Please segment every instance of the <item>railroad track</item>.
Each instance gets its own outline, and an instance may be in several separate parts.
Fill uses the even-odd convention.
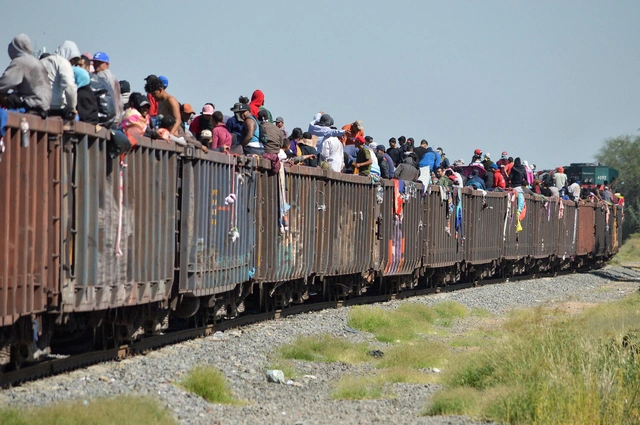
[[[336,301],[307,303],[293,306],[271,312],[242,316],[217,323],[189,329],[171,331],[165,334],[143,338],[142,340],[118,347],[104,350],[96,350],[31,364],[17,370],[7,372],[0,374],[0,387],[5,388],[18,385],[58,374],[68,372],[102,362],[124,359],[131,356],[144,354],[150,351],[169,345],[201,337],[212,335],[217,332],[303,313],[350,306],[372,304],[443,292],[447,292],[509,281],[514,281],[555,276],[551,274],[539,274],[535,276],[529,275],[522,275],[514,276],[509,279],[500,278],[486,279],[476,283],[470,282],[461,283],[434,288],[412,289],[393,294],[366,296]]]

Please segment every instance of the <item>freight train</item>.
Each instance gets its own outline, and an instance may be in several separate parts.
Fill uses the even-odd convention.
[[[6,149],[0,161],[0,354],[5,370],[46,358],[56,341],[86,340],[96,348],[105,348],[164,332],[173,320],[209,323],[252,311],[271,311],[306,301],[311,294],[329,300],[357,296],[365,291],[387,293],[420,286],[439,287],[458,282],[569,270],[585,270],[600,266],[617,251],[621,235],[622,209],[615,205],[573,202],[508,192],[483,192],[463,187],[449,192],[438,187],[394,180],[373,181],[363,176],[342,174],[304,166],[287,166],[282,175],[272,173],[267,160],[208,152],[143,138],[125,156],[110,156],[111,132],[91,125],[10,113],[4,139]]]

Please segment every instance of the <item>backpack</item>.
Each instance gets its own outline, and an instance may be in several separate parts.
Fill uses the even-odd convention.
[[[108,128],[112,125],[115,120],[116,111],[113,93],[111,86],[107,80],[92,73],[90,87],[98,101],[98,124]]]
[[[267,132],[266,128],[264,128],[265,123],[260,123],[259,126],[259,139],[260,143],[264,146],[266,145],[268,140],[267,137]]]

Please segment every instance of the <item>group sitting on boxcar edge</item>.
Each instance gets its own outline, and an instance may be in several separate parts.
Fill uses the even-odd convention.
[[[106,52],[82,53],[74,41],[64,41],[53,54],[45,53],[35,59],[31,40],[22,33],[11,41],[8,50],[11,62],[0,79],[0,104],[3,108],[37,115],[43,118],[51,116],[80,121],[123,132],[130,136],[144,136],[186,146],[191,145],[205,152],[214,151],[239,155],[256,155],[269,160],[276,173],[283,163],[295,164],[343,173],[357,174],[375,179],[396,179],[446,187],[468,187],[482,191],[500,191],[516,188],[528,193],[574,200],[618,202],[618,197],[605,185],[597,189],[581,189],[580,182],[565,176],[563,167],[558,167],[542,179],[538,179],[535,168],[519,157],[512,158],[505,150],[494,164],[490,154],[476,148],[468,165],[461,159],[451,162],[441,146],[435,149],[424,138],[416,147],[414,138],[402,136],[390,139],[388,148],[366,135],[363,121],[356,119],[338,128],[330,114],[320,111],[313,116],[306,130],[296,126],[289,134],[282,117],[275,118],[265,105],[265,94],[260,90],[255,90],[250,99],[242,95],[230,109],[231,115],[225,115],[211,103],[204,104],[198,114],[190,104],[182,103],[168,92],[169,79],[164,76],[149,75],[145,78],[144,93],[132,92],[130,83],[125,80],[118,81],[110,68],[110,57]]]

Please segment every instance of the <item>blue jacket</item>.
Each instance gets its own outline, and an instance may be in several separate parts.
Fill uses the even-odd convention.
[[[421,159],[419,163],[419,167],[429,166],[432,172],[441,164],[441,156],[438,152],[433,150],[432,147],[428,147],[426,152]]]
[[[329,128],[331,127],[317,125],[318,121],[320,120],[321,114],[317,113],[309,124],[308,131],[311,135],[314,135],[318,137],[316,148],[317,146],[317,152],[320,153],[324,139],[328,137],[340,137],[345,134],[345,130],[340,130]]]
[[[468,180],[466,186],[475,186],[477,190],[478,189],[486,190],[486,186],[483,180],[478,176],[472,176],[468,178]]]
[[[394,162],[390,155],[386,153],[384,153],[383,157],[387,159],[389,170],[389,178],[393,178],[395,175],[395,169]]]

